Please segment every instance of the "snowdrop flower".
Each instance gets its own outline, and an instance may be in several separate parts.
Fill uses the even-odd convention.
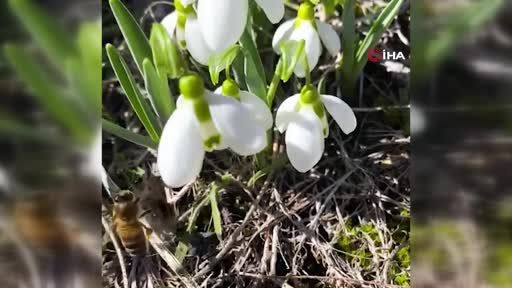
[[[255,119],[245,105],[231,97],[227,97],[205,90],[203,80],[198,75],[189,75],[181,78],[179,84],[181,94],[177,102],[177,108],[167,122],[162,133],[158,149],[157,165],[163,180],[169,187],[181,187],[192,181],[200,174],[205,152],[229,148],[239,154],[244,156],[256,154],[267,146],[266,131]]]
[[[222,86],[217,89],[214,93],[234,98],[246,107],[250,114],[254,117],[256,122],[266,131],[273,127],[273,121],[272,114],[266,103],[260,98],[250,92],[241,90],[234,80],[228,79],[223,82]]]
[[[314,69],[317,64],[322,51],[322,42],[331,55],[336,56],[339,52],[341,48],[340,39],[334,29],[329,25],[314,18],[314,5],[308,2],[305,2],[300,5],[296,19],[292,19],[285,22],[279,26],[274,35],[272,45],[277,54],[281,54],[280,45],[289,40],[294,40],[296,41],[305,40],[304,55],[307,56],[309,71],[305,71],[305,60],[299,61],[296,66],[294,72],[297,77],[305,77],[305,75]]]
[[[249,11],[249,0],[198,0],[197,11],[199,22],[204,39],[208,45],[215,53],[219,53],[235,44],[240,38],[245,28]],[[283,0],[255,0],[257,4],[261,7],[269,20],[274,24],[279,22],[284,15],[285,8]]]
[[[319,95],[315,88],[311,85],[306,85],[300,93],[286,99],[279,107],[276,116],[276,126],[282,134],[286,131],[285,140],[288,158],[295,169],[303,173],[313,168],[321,158],[324,150],[324,138],[328,136],[328,123],[325,109],[334,119],[337,124],[345,134],[351,133],[356,127],[356,118],[351,108],[339,98],[328,95]]]
[[[207,45],[202,34],[197,16],[192,5],[195,1],[193,0],[175,0],[175,5],[176,9],[171,13],[162,19],[161,24],[165,27],[171,38],[177,40],[177,41],[181,49],[187,49],[192,57],[198,62],[203,65],[208,65],[208,60],[213,53],[213,51]]]

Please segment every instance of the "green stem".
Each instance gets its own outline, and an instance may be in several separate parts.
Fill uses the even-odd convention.
[[[305,63],[304,64],[305,74],[306,78],[306,82],[305,84],[307,85],[311,84],[311,75],[309,67],[308,58],[307,60],[307,55],[305,55],[304,60]]]
[[[266,96],[268,106],[271,107],[277,90],[279,83],[281,79],[280,75],[281,73],[282,63],[281,59],[280,59],[277,64],[274,72],[274,76],[273,77]]]
[[[226,79],[231,79],[230,70],[230,64],[227,64],[225,68],[225,73]]]

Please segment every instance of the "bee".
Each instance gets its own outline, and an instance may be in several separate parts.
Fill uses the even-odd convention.
[[[114,198],[113,217],[113,227],[122,244],[130,256],[144,256],[148,254],[147,232],[149,232],[139,220],[139,211],[137,201],[132,193],[128,191],[122,191]]]
[[[14,226],[19,234],[28,244],[37,249],[52,249],[56,247],[61,247],[66,246],[69,242],[68,232],[59,220],[57,213],[51,204],[51,200],[43,195],[37,195],[26,199],[20,199],[15,202],[12,213]]]

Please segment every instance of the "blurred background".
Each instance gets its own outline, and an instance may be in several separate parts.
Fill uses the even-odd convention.
[[[411,94],[412,164],[412,224],[411,228],[412,248],[412,287],[512,287],[512,190],[509,167],[512,163],[511,113],[512,63],[512,6],[509,1],[414,1],[412,8],[412,80]]]
[[[0,2],[0,88],[2,92],[0,99],[0,277],[1,287],[101,287],[101,263],[100,180],[101,138],[99,120],[100,111],[101,51],[100,1],[36,1],[14,0]]]

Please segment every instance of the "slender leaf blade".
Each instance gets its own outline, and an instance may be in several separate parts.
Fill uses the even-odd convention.
[[[44,10],[32,1],[28,0],[10,0],[9,3],[11,8],[25,28],[38,45],[56,68],[61,69],[65,68],[65,61],[76,52],[72,38],[62,27],[54,18],[44,12]],[[63,74],[66,71],[62,70]]]
[[[403,2],[403,0],[391,0],[386,6],[379,15],[375,21],[372,25],[368,33],[362,42],[359,46],[357,50],[356,58],[356,62],[354,70],[355,74],[359,74],[368,60],[367,53],[368,49],[376,45],[380,38],[382,34],[389,26],[392,22],[395,17],[398,13]]]
[[[156,117],[151,110],[148,104],[143,97],[139,90],[133,77],[126,64],[115,47],[111,44],[107,44],[106,49],[110,62],[119,81],[132,107],[153,141],[158,142],[161,131],[161,128]]]
[[[102,118],[102,129],[106,132],[113,135],[133,143],[137,145],[145,147],[153,150],[157,150],[157,143],[152,140],[148,137],[134,133],[112,122]]]
[[[115,18],[133,57],[141,74],[143,73],[143,62],[145,58],[153,59],[149,41],[136,20],[126,7],[122,4],[120,0],[109,0],[109,3]]]
[[[355,15],[355,0],[346,0],[343,7],[343,13],[342,17],[343,23],[343,35],[342,39],[343,51],[343,58],[342,69],[345,74],[351,74],[353,70],[354,66],[355,59],[356,53],[356,42]]]
[[[154,110],[161,120],[162,124],[164,124],[170,116],[175,107],[173,102],[171,100],[171,96],[166,75],[160,76],[149,59],[145,59],[143,63],[144,71],[144,79],[146,88],[149,94],[152,105]]]
[[[173,79],[177,79],[184,74],[184,65],[181,53],[175,42],[171,39],[164,26],[159,23],[154,23],[151,30],[150,41],[150,45],[152,50],[155,67],[159,74],[168,76]]]
[[[219,80],[219,74],[225,69],[231,65],[238,54],[240,50],[240,46],[235,45],[220,54],[212,55],[208,61],[210,77],[213,84],[218,84]]]
[[[288,81],[292,75],[299,60],[304,60],[304,53],[305,41],[303,40],[297,41],[293,40],[289,40],[282,44],[280,48],[281,52],[282,65],[277,73],[280,73],[281,79],[284,83]]]
[[[50,116],[57,121],[59,125],[65,128],[79,143],[86,143],[91,135],[92,125],[83,117],[79,106],[70,98],[63,94],[62,87],[60,87],[48,77],[47,71],[28,53],[21,47],[13,45],[8,45],[4,47],[4,52],[7,60],[18,76],[32,91],[32,95]]]
[[[244,66],[245,82],[249,91],[264,100],[265,100],[266,96],[266,82],[265,71],[260,57],[254,40],[251,35],[250,30],[249,24],[248,27],[243,34],[240,40],[240,42],[244,56]]]
[[[220,239],[222,236],[222,222],[220,212],[217,201],[217,195],[219,188],[215,185],[212,186],[209,192],[209,196],[211,209],[211,213],[214,226],[214,230],[217,235]]]

